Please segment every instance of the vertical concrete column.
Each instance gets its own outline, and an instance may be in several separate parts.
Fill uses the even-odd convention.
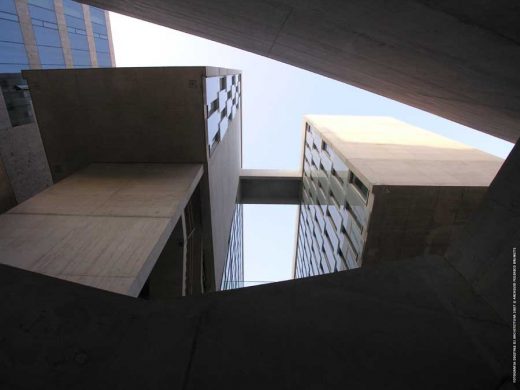
[[[54,0],[54,4],[57,20],[61,44],[63,51],[65,62],[67,68],[72,68],[73,66],[72,52],[71,51],[70,45],[64,13],[63,0]]]
[[[182,249],[182,295],[185,296],[187,291],[186,278],[187,280],[187,243],[188,239],[187,235],[186,216],[186,210],[184,210],[181,217],[182,229],[183,238]]]
[[[115,55],[113,42],[113,38],[111,28],[110,20],[108,11],[105,12],[105,17],[107,30],[107,34],[109,38],[109,43],[110,55],[113,68],[114,67],[116,67]]]
[[[32,26],[31,18],[29,13],[28,4],[28,0],[16,0],[15,3],[18,16],[21,28],[29,63],[31,69],[37,68],[35,69],[41,68],[41,64]]]
[[[90,15],[90,9],[88,5],[82,4],[83,11],[88,43],[91,62],[93,67],[98,67],[97,55],[96,52],[92,26]]]

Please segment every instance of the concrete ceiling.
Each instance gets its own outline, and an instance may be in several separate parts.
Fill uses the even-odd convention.
[[[294,65],[356,86],[405,103],[513,142],[520,137],[520,3],[514,0],[475,0],[471,2],[416,0],[401,1],[375,0],[326,1],[314,0],[223,0],[219,1],[205,0],[184,1],[170,0],[83,0],[86,3],[217,41]]]

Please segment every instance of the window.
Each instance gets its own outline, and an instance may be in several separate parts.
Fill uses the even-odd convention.
[[[354,221],[357,225],[361,232],[362,230],[363,232],[363,226],[354,213],[348,201],[345,201],[345,209],[347,210],[348,214]]]
[[[33,25],[35,20],[51,22],[52,23],[57,23],[56,18],[56,16],[53,8],[47,9],[46,9],[36,6],[29,5],[29,9],[30,15],[33,20]]]
[[[69,16],[73,16],[73,17],[82,19],[84,18],[81,4],[71,0],[63,0],[64,14]]]
[[[20,26],[18,22],[10,20],[0,19],[0,41],[10,42],[23,43],[23,38]],[[0,12],[0,18],[2,18],[2,14]]]
[[[17,14],[15,5],[14,0],[3,0],[1,1],[0,2],[0,10],[1,12],[5,12],[13,14]]]
[[[59,68],[65,65],[63,54],[61,47],[55,47],[39,46],[38,49],[42,66],[44,68],[50,68],[54,67]],[[51,66],[44,66],[46,65],[53,65]]]
[[[57,28],[57,24],[54,30],[54,26],[49,25],[51,28],[37,26],[33,25],[33,29],[37,45],[40,46],[44,46],[61,47],[61,40]]]
[[[109,44],[107,39],[97,38],[95,36],[94,40],[95,42],[96,52],[101,53],[99,52],[108,53],[110,52],[109,48]]]
[[[54,1],[52,0],[28,0],[28,2],[30,5],[34,5],[40,7],[50,9],[54,9]]]
[[[5,64],[28,64],[28,60],[26,52],[24,45],[19,43],[5,42],[0,42],[0,63]]]
[[[321,149],[326,152],[326,153],[330,155],[329,147],[327,143],[324,141],[322,141]]]
[[[86,30],[85,23],[83,19],[84,18],[79,18],[67,15],[65,15],[65,18],[67,26],[75,29]]]
[[[87,36],[69,32],[68,37],[69,35],[69,40],[71,49],[83,50],[88,51],[89,49]]]
[[[361,196],[365,203],[367,202],[369,194],[369,190],[368,189],[358,177],[352,172],[350,172],[350,178],[349,182],[353,184],[353,185]]]
[[[92,27],[94,35],[95,36],[97,35],[95,34],[101,35],[106,37],[107,35],[107,30],[105,25],[103,25],[96,23],[92,23]]]
[[[109,53],[102,53],[98,52],[97,54],[98,64],[99,67],[111,67],[112,65],[111,59]]]
[[[82,50],[71,49],[73,62],[74,66],[78,67],[85,66],[91,66],[91,63],[90,54],[88,51]]]
[[[90,11],[90,18],[92,23],[101,24],[99,25],[104,25],[106,24],[105,19],[105,15],[104,11],[98,8],[91,6],[89,7]]]
[[[344,184],[343,179],[338,175],[337,171],[333,168],[331,168],[331,175],[337,179],[340,183],[342,185]]]

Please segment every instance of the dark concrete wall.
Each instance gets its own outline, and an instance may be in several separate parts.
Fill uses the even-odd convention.
[[[471,290],[464,280],[442,258],[433,258],[390,264],[322,276],[177,300],[168,306],[116,295],[0,265],[1,320],[0,329],[2,336],[0,384],[4,388],[34,389],[39,388],[65,389],[88,388],[127,389],[346,389],[498,389],[503,382],[510,382],[510,330]]]
[[[30,88],[34,107],[51,172],[56,182],[89,162],[152,162],[173,163],[206,162],[206,151],[204,135],[204,116],[202,93],[202,77],[205,71],[204,67],[182,68],[158,68],[129,68],[77,69],[42,71],[36,70],[24,72]]]
[[[482,0],[471,3],[466,2],[417,0],[393,1],[380,0],[328,1],[275,0],[269,2],[258,0],[233,1],[125,0],[83,0],[90,4],[220,42],[291,64],[359,87],[425,110],[513,142],[520,136],[520,98],[517,92],[520,88],[520,31],[517,26],[520,13],[518,2],[514,0]]]
[[[478,209],[488,189],[487,187],[435,186],[373,186],[374,203],[369,222],[363,255],[363,265],[408,258],[427,254],[444,255],[449,246],[458,236],[471,215]]]
[[[3,129],[0,129],[0,155],[4,162],[6,171],[8,173],[17,202],[20,203],[52,185],[52,179],[46,157],[37,123],[31,123],[25,125]]]
[[[6,172],[2,159],[0,159],[0,214],[8,210],[16,205],[16,201],[11,185],[9,177]]]
[[[518,249],[520,245],[520,143],[517,143],[506,160],[490,187],[478,212],[472,215],[469,221],[464,227],[459,238],[445,255],[448,260],[471,284],[475,292],[483,297],[496,311],[504,321],[510,322],[511,318],[513,251]]]

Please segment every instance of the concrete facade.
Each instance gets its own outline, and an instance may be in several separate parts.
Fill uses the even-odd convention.
[[[229,240],[237,196],[241,162],[241,77],[239,71],[208,67],[159,67],[155,68],[118,68],[40,71],[28,71],[23,73],[28,81],[43,143],[53,179],[57,182],[91,163],[190,163],[202,164],[204,168],[200,189],[204,243],[204,262],[207,290],[218,289],[221,283],[229,246]]]
[[[472,7],[463,2],[414,0],[399,2],[379,0],[333,1],[322,2],[316,1],[277,0],[268,2],[253,0],[220,3],[208,0],[189,2],[174,0],[85,0],[86,3],[219,42],[290,64],[367,90],[413,106],[513,142],[520,137],[520,99],[516,92],[520,87],[520,77],[517,70],[520,66],[520,34],[516,28],[518,11],[516,0],[491,1],[485,0]]]
[[[364,265],[407,258],[427,254],[443,255],[470,215],[478,206],[503,161],[498,158],[391,118],[374,117],[324,116],[305,116],[305,144],[303,160],[303,185],[295,275],[301,277],[351,269]]]

